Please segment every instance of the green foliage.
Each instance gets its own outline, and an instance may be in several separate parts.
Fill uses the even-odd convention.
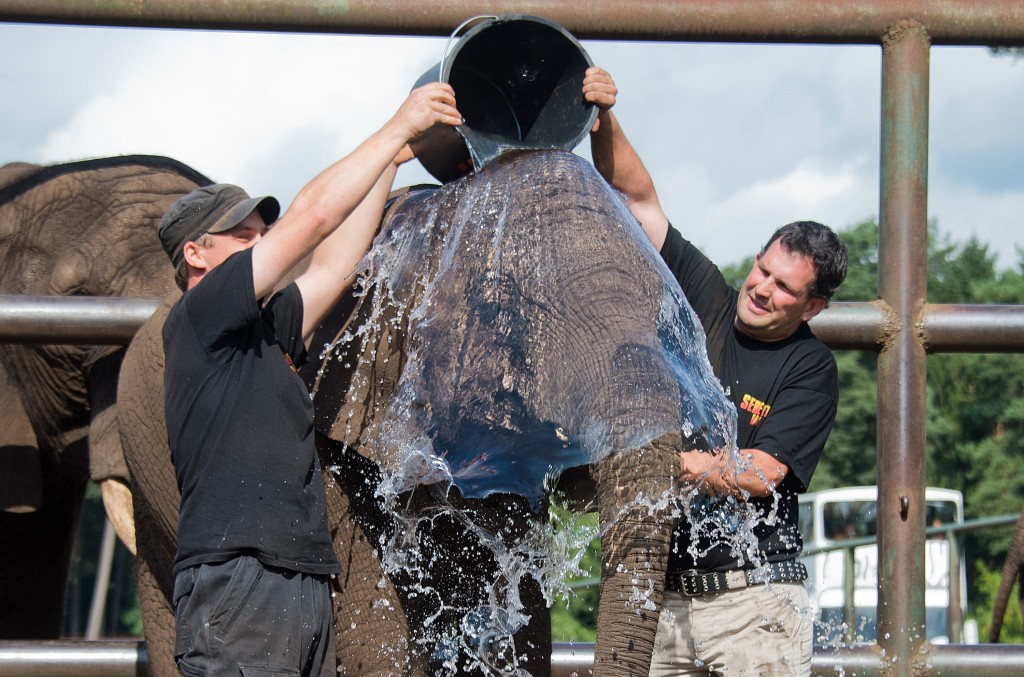
[[[992,54],[996,56],[1010,56],[1016,59],[1024,58],[1024,48],[1020,47],[1013,47],[997,46],[989,48]]]
[[[739,263],[722,267],[721,271],[727,283],[735,289],[739,289],[742,283],[753,266],[755,258],[752,254]]]
[[[977,591],[968,610],[968,617],[976,619],[978,626],[979,640],[986,643],[993,619],[993,608],[1001,576],[999,569],[993,570],[989,568],[982,562],[976,562],[975,567],[975,577]],[[1000,636],[1000,643],[1009,644],[1024,644],[1024,624],[1018,602],[1019,578],[1011,592],[1003,620]]]
[[[556,599],[552,607],[552,633],[554,642],[595,642],[598,609],[600,569],[600,538],[595,538],[590,541],[580,561],[579,573],[565,578],[573,593],[566,599]],[[597,513],[589,513],[581,518],[580,524],[596,531],[597,523]]]
[[[834,297],[835,301],[873,301],[877,299],[878,273],[878,225],[873,221],[867,220],[838,233],[848,248],[848,271],[846,279]]]
[[[74,548],[69,576],[63,635],[67,637],[84,637],[87,630],[93,598],[106,517],[99,489],[94,483],[87,486],[77,541]],[[111,564],[110,581],[105,600],[104,612],[99,624],[99,637],[142,637],[142,627],[134,564],[131,554],[120,541],[116,540]]]
[[[876,459],[877,383],[874,353],[839,352],[835,355],[839,372],[840,400],[835,424],[818,467],[812,479],[809,491],[817,491],[833,487],[876,484]]]

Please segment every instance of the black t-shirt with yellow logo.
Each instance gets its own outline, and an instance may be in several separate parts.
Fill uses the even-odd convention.
[[[734,324],[738,294],[726,282],[719,269],[671,226],[661,254],[700,320],[707,337],[707,352],[714,372],[737,409],[737,444],[740,449],[758,449],[779,459],[790,468],[786,478],[778,488],[779,498],[751,499],[763,517],[754,528],[760,557],[769,561],[792,560],[803,549],[798,527],[798,494],[806,490],[833,425],[838,403],[838,377],[834,359],[828,348],[815,337],[805,322],[790,338],[775,342],[756,341],[738,332]],[[722,543],[721,532],[706,528],[695,528],[684,518],[677,529],[670,565],[672,571],[690,570],[719,571],[756,566],[748,554],[736,553],[735,541]],[[730,504],[722,498],[700,502],[693,509],[706,512],[694,521],[710,523],[729,519]]]

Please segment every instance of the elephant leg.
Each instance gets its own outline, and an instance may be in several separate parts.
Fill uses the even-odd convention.
[[[416,637],[430,664],[430,674],[461,675],[526,674],[536,677],[550,676],[551,640],[550,613],[531,557],[518,549],[539,518],[524,498],[508,494],[495,494],[482,499],[465,500],[450,495],[449,502],[433,503],[422,489],[412,496],[410,513],[419,516],[417,539],[419,545],[418,572],[402,581],[404,589],[420,592],[408,607],[413,627],[424,629]],[[511,610],[523,615],[522,625],[512,633],[507,631],[521,623],[515,616],[505,616]]]
[[[673,523],[673,502],[666,493],[678,484],[680,440],[679,434],[664,435],[649,445],[629,453],[614,455],[595,465],[594,472],[602,537],[602,570],[595,653],[595,675],[648,675],[661,606]]]
[[[42,456],[39,449],[37,438],[17,387],[11,381],[5,368],[0,365],[0,510],[16,513],[30,512],[38,509],[42,501]]]
[[[143,618],[146,647],[148,659],[148,676],[153,677],[177,677],[179,673],[174,660],[173,651],[176,630],[174,612],[169,596],[164,594],[146,559],[140,557],[137,561],[137,580],[141,612]]]
[[[993,614],[988,641],[992,643],[998,643],[1007,606],[1014,583],[1024,568],[1024,510],[1017,521],[1001,574],[1000,582],[993,605]],[[1024,598],[1018,598],[1018,604],[1021,608],[1022,615],[1024,615]],[[1024,585],[1022,583],[1020,593],[1024,595]]]
[[[413,677],[429,675],[413,650],[410,626],[406,616],[406,601],[395,584],[385,573],[380,556],[382,546],[389,538],[392,527],[391,521],[375,492],[380,479],[379,471],[373,463],[343,445],[324,436],[318,436],[317,441],[327,486],[328,521],[336,553],[343,570],[333,581],[333,600],[339,675],[392,675],[398,673]]]
[[[75,533],[78,527],[87,482],[84,477],[79,479],[58,479],[43,485],[42,505],[34,512],[19,514],[0,511],[0,541],[3,545],[3,563],[0,567],[0,639],[58,639],[62,633],[66,588]]]
[[[143,477],[136,482],[133,505],[138,549],[136,558],[137,568],[137,580],[150,675],[154,677],[176,677],[178,672],[173,656],[176,628],[172,602],[173,584],[172,568],[176,550],[176,536],[173,529],[167,526],[177,514],[177,490],[172,478],[170,487],[164,487],[163,495],[147,482],[147,478]],[[150,467],[151,474],[158,470]],[[170,468],[160,468],[166,473]],[[170,503],[161,503],[162,498]],[[169,458],[165,463],[170,466]]]
[[[173,649],[176,631],[172,601],[173,587],[173,564],[177,548],[176,529],[178,517],[179,495],[167,439],[167,431],[162,413],[164,409],[162,371],[164,366],[161,327],[171,305],[178,295],[169,296],[137,333],[126,353],[119,373],[116,410],[121,452],[131,480],[131,506],[134,518],[138,588],[150,673],[158,677],[171,677],[179,674],[173,659]],[[102,428],[95,425],[90,430],[91,436]]]

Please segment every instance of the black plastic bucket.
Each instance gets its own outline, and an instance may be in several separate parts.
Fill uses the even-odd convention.
[[[525,15],[504,15],[485,19],[468,30],[446,54],[445,59],[422,75],[415,86],[434,81],[447,82],[454,88],[458,108],[465,121],[459,128],[437,124],[413,143],[413,149],[422,165],[438,180],[446,182],[480,169],[500,153],[516,149],[573,149],[584,139],[595,122],[598,109],[583,102],[582,85],[586,69],[594,64],[575,38],[560,26],[542,18]]]

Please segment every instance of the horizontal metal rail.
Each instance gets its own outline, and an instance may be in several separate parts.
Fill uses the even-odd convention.
[[[38,343],[92,345],[126,345],[163,300],[156,298],[76,297],[0,295],[0,343]],[[1024,347],[1024,306],[996,305],[926,304],[918,327],[921,338],[929,352],[1020,352]],[[810,323],[816,335],[833,349],[879,351],[895,332],[894,319],[881,302],[835,302]]]
[[[0,641],[0,677],[134,677],[145,672],[148,659],[144,643],[137,640],[64,640],[60,641]],[[937,674],[977,677],[995,677],[1024,674],[1024,647],[1017,645],[933,645],[921,659]],[[884,674],[885,662],[876,644],[843,647],[816,646],[812,660],[811,674],[817,677],[833,676],[837,674],[855,674],[863,677]],[[552,655],[552,677],[586,676],[592,672],[594,647],[593,643],[554,643]]]
[[[227,2],[195,0],[0,0],[0,21],[11,22],[171,28],[446,36],[466,18],[481,14],[534,14],[552,20],[582,39],[639,39],[653,41],[683,41],[878,44],[891,27],[912,19],[926,28],[933,45],[1024,45],[1024,4],[1016,0],[830,0],[774,0],[769,4],[747,0],[694,1],[690,0],[590,0],[582,10],[579,0],[494,0],[485,3],[474,0],[351,0],[234,0]]]
[[[0,343],[36,343],[90,345],[126,345],[159,305],[162,299],[142,298],[35,296],[0,295]]]
[[[948,304],[944,305],[926,304],[918,328],[920,339],[928,353],[945,352],[1024,352],[1024,306],[1014,305],[982,305]]]
[[[1020,517],[1019,513],[1004,515],[984,517],[970,520],[960,523],[950,523],[926,528],[925,533],[926,537],[950,534],[954,535],[982,530],[997,527],[1013,526]],[[810,556],[840,550],[854,549],[867,545],[877,545],[878,540],[877,535],[856,537],[825,545],[805,547],[800,556]]]
[[[144,642],[135,640],[78,640],[38,641],[0,641],[0,677],[119,677],[133,677],[143,673],[149,661]]]

